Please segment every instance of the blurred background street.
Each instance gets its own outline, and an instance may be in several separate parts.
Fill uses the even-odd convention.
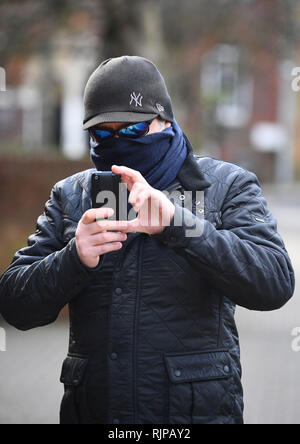
[[[278,311],[267,313],[251,312],[238,307],[236,318],[240,336],[243,371],[243,381],[245,393],[245,419],[247,424],[300,424],[300,382],[299,378],[300,364],[300,352],[292,351],[292,332],[296,327],[300,327],[300,253],[299,223],[300,219],[300,186],[294,187],[268,187],[263,188],[269,207],[277,219],[280,233],[284,240],[296,273],[296,289],[294,297],[284,308]]]
[[[49,0],[42,2],[31,0],[2,0],[0,6],[0,200],[1,204],[0,257],[0,275],[8,267],[15,251],[26,245],[28,235],[34,232],[37,218],[42,212],[52,186],[58,181],[77,172],[91,167],[87,134],[82,129],[82,101],[84,86],[91,72],[105,59],[126,54],[144,56],[156,63],[166,80],[177,121],[189,137],[196,153],[235,163],[256,173],[261,183],[270,208],[278,220],[280,233],[284,239],[296,272],[296,279],[300,276],[300,2],[296,0],[187,0],[181,2],[170,0]],[[245,393],[245,418],[247,424],[300,424],[300,353],[292,351],[292,330],[300,326],[300,289],[298,284],[294,299],[280,311],[269,313],[250,312],[239,308],[237,314],[241,343]],[[67,314],[65,310],[57,322],[51,326],[24,333],[11,329],[0,316],[0,326],[7,331],[7,352],[0,352],[0,423],[57,423],[62,386],[58,383],[62,361],[67,353],[68,333]]]

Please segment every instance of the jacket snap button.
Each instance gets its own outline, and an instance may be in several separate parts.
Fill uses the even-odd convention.
[[[116,287],[115,292],[117,295],[121,295],[122,293],[122,289],[121,288],[117,288]]]
[[[224,371],[225,373],[229,373],[230,369],[227,365],[225,366],[224,367]]]
[[[176,241],[176,237],[175,236],[171,236],[170,239],[171,242],[175,242]]]
[[[112,360],[116,360],[118,358],[118,354],[114,352],[112,353],[111,354],[111,358]]]
[[[180,377],[182,373],[180,370],[176,370],[175,369],[174,374],[176,377]]]
[[[113,424],[120,424],[120,420],[118,419],[113,419]]]

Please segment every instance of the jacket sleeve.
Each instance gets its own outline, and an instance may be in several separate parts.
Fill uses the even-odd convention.
[[[78,258],[74,237],[66,246],[63,242],[61,234],[62,230],[62,216],[59,198],[59,189],[55,186],[46,205],[44,214],[38,218],[36,233],[28,238],[28,246],[16,253],[10,266],[0,278],[0,312],[7,322],[21,330],[27,330],[54,322],[62,308],[88,284],[90,278],[98,270],[99,266],[92,270],[84,266]]]
[[[236,304],[252,310],[268,311],[277,309],[283,306],[293,295],[295,286],[294,272],[289,257],[282,240],[277,231],[277,223],[268,209],[257,178],[254,174],[247,171],[238,176],[227,193],[222,209],[222,226],[218,230],[210,221],[198,218],[189,211],[176,204],[175,217],[170,225],[161,234],[153,236],[182,256],[209,281],[218,290]],[[187,237],[186,232],[192,228],[198,233],[203,233],[195,237]],[[181,211],[183,223],[179,226],[175,226],[174,221]]]

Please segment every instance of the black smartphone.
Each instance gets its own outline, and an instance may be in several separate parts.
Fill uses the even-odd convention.
[[[98,171],[92,174],[92,207],[97,208],[108,207],[114,209],[114,215],[109,219],[114,220],[127,220],[127,189],[126,185],[122,183],[122,176],[113,173],[109,171]]]

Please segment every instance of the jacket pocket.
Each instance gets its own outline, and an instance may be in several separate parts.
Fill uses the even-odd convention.
[[[230,357],[228,351],[215,351],[214,352],[179,354],[165,354],[165,360],[169,381],[169,423],[174,424],[189,424],[193,423],[200,424],[227,424],[231,422],[232,412],[234,401],[234,397],[232,387],[232,371]]]
[[[88,415],[87,409],[85,389],[84,384],[84,377],[88,361],[86,358],[73,357],[69,356],[64,360],[60,380],[64,384],[65,392],[62,400],[60,412],[60,424],[78,424],[85,422]]]

